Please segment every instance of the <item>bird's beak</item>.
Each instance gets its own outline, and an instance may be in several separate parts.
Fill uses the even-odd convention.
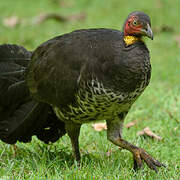
[[[144,35],[148,37],[152,40],[153,40],[153,33],[151,28],[149,24],[146,25],[148,26],[144,29],[142,29],[142,31],[144,34]]]

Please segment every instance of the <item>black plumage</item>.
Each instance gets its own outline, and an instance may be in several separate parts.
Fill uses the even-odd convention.
[[[32,53],[27,51],[26,49],[20,46],[14,45],[10,45],[6,44],[0,46],[0,139],[5,142],[10,144],[14,144],[18,141],[25,142],[31,141],[32,136],[35,135],[41,140],[47,143],[50,142],[55,142],[60,137],[65,134],[64,123],[58,120],[53,111],[51,106],[49,105],[32,99],[25,81],[25,72],[30,60]]]
[[[80,161],[79,145],[78,140],[80,128],[83,123],[106,119],[107,123],[107,138],[115,144],[126,149],[133,153],[134,157],[134,167],[138,168],[142,167],[142,160],[144,160],[150,168],[157,171],[156,166],[161,166],[163,165],[154,159],[141,148],[137,147],[122,139],[121,135],[124,119],[132,105],[144,90],[149,83],[151,74],[151,67],[150,63],[149,52],[141,37],[146,36],[153,38],[151,27],[150,19],[146,14],[139,12],[133,12],[128,17],[124,24],[123,33],[117,30],[107,29],[87,29],[74,31],[54,38],[42,44],[30,55],[25,55],[24,59],[29,58],[30,62],[28,66],[20,65],[17,69],[9,70],[13,72],[19,71],[19,76],[16,81],[18,82],[19,89],[23,89],[24,96],[21,101],[16,101],[20,104],[12,106],[12,115],[8,111],[7,116],[1,121],[1,125],[7,119],[9,125],[22,105],[23,115],[29,109],[31,115],[30,118],[22,118],[11,127],[17,127],[18,134],[17,141],[23,134],[27,133],[30,138],[33,134],[37,135],[40,139],[46,142],[56,140],[67,132],[71,139],[74,154],[77,161]],[[23,123],[26,132],[21,131],[20,120],[26,119],[28,121]],[[11,77],[15,78],[13,74],[9,76],[7,73],[1,76],[5,77],[8,82]],[[49,127],[56,130],[45,133],[46,127]],[[5,131],[5,126],[1,126],[0,137],[3,140],[1,133]],[[54,138],[50,138],[52,132],[56,132]],[[13,60],[13,67],[15,67],[18,63]],[[8,89],[13,83],[7,84]],[[33,112],[30,110],[36,105]],[[8,60],[7,67],[11,63]],[[6,136],[7,142],[8,142],[9,136]],[[42,139],[47,137],[48,141]],[[2,103],[1,107],[5,108]],[[15,95],[16,99],[19,95]],[[0,113],[5,113],[5,110]]]

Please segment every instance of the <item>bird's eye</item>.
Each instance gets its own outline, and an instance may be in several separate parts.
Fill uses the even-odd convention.
[[[133,25],[137,26],[135,25],[137,25],[137,21],[133,21]]]

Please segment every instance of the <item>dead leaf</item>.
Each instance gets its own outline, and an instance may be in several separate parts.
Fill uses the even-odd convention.
[[[52,19],[53,19],[59,22],[66,22],[67,20],[65,17],[55,13],[50,13],[48,14],[41,14],[34,19],[33,24],[40,24],[47,20]]]
[[[175,132],[177,129],[177,127],[175,127],[174,130]]]
[[[114,152],[112,150],[108,150],[110,151],[106,152],[106,154],[108,157],[112,155],[111,154]]]
[[[45,13],[41,14],[38,16],[34,18],[33,23],[34,24],[40,24],[50,19],[53,19],[57,21],[57,22],[61,22],[64,23],[68,21],[80,21],[84,20],[86,16],[85,13],[80,13],[68,16],[69,17],[66,17],[56,13],[52,13],[44,14]]]
[[[13,153],[13,157],[15,158],[17,154],[18,148],[16,144],[14,144],[11,146],[14,152]]]
[[[153,32],[156,33],[160,33],[165,32],[170,33],[174,32],[174,28],[170,26],[166,25],[161,25],[163,26],[158,26],[157,28],[157,26],[153,28]]]
[[[81,21],[85,20],[86,16],[87,15],[83,12],[80,13],[72,15],[67,18],[69,21]]]
[[[110,156],[114,153],[115,153],[120,150],[120,151],[124,148],[118,147],[118,150],[114,149],[115,150],[110,149],[107,153],[106,151],[106,154],[108,157]]]
[[[180,48],[180,35],[176,35],[178,36],[175,36],[175,40],[179,48]]]
[[[171,119],[174,119],[172,112],[168,110],[166,110],[166,111]]]
[[[161,0],[157,0],[156,3],[156,7],[160,9],[161,8],[163,7],[163,4]]]
[[[96,123],[92,125],[95,131],[100,131],[108,129],[107,128],[107,127],[106,123]]]
[[[152,132],[149,127],[144,128],[141,132],[140,130],[137,134],[138,135],[146,135],[153,138],[158,140],[162,140],[162,137],[159,136]]]
[[[137,121],[136,120],[131,122],[130,122],[126,124],[126,128],[129,128],[135,125],[136,123],[137,125]]]
[[[10,16],[12,17],[5,18],[3,21],[4,26],[13,28],[14,27],[16,26],[20,23],[20,19],[16,16]]]
[[[174,32],[174,28],[170,26],[166,25],[165,25],[161,27],[161,32]]]
[[[73,3],[71,2],[66,1],[64,0],[65,1],[60,1],[59,4],[60,6],[65,8],[70,7],[74,6],[73,5]]]

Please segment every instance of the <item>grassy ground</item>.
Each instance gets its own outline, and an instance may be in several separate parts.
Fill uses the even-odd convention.
[[[122,0],[77,0],[61,1],[61,6],[57,5],[58,0],[33,0],[29,1],[21,0],[1,0],[0,5],[0,43],[14,43],[22,45],[31,50],[35,48],[44,41],[54,36],[80,28],[103,27],[121,29],[124,20],[128,13],[135,10],[139,10],[144,11],[150,15],[152,19],[152,26],[154,30],[159,29],[164,26],[172,27],[174,32],[162,32],[156,33],[154,41],[147,40],[147,44],[151,52],[152,72],[152,79],[150,85],[134,105],[127,117],[126,122],[137,120],[138,124],[128,130],[124,127],[124,138],[135,144],[144,148],[151,154],[159,160],[166,164],[169,168],[159,168],[159,175],[152,171],[145,166],[145,169],[136,173],[132,170],[132,156],[128,151],[122,150],[122,151],[106,140],[106,131],[96,132],[92,129],[91,124],[83,125],[80,138],[80,148],[82,156],[82,165],[80,168],[73,164],[73,159],[71,153],[71,147],[69,138],[65,136],[57,142],[51,145],[45,145],[39,141],[34,137],[32,143],[27,144],[17,143],[18,150],[14,158],[14,152],[10,145],[0,142],[0,179],[81,179],[164,179],[168,179],[176,180],[180,179],[180,104],[180,50],[175,40],[180,32],[179,20],[180,4],[180,0],[156,0],[142,1],[136,0],[132,1]],[[49,13],[52,12],[59,13],[66,16],[83,12],[87,13],[84,21],[76,21],[65,23],[58,23],[54,20],[50,20],[38,25],[30,25],[34,18],[41,13]],[[162,141],[158,141],[137,136],[137,132],[141,130],[148,125],[156,134],[164,138]],[[5,17],[16,15],[24,22],[15,28],[10,28],[4,27],[2,23]],[[111,155],[107,155],[108,151],[112,151]]]

